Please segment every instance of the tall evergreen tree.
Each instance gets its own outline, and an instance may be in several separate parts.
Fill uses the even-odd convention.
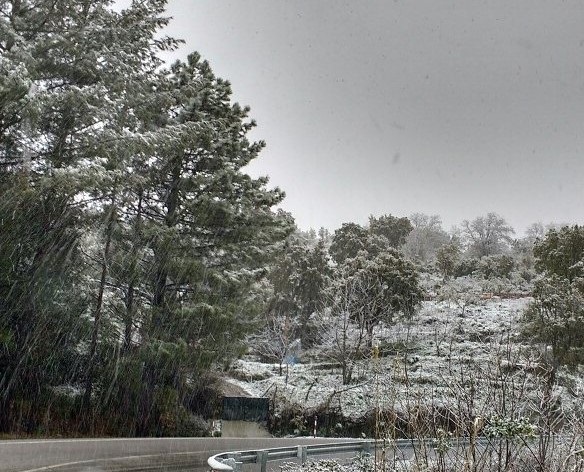
[[[0,305],[0,430],[7,431],[13,430],[31,433],[34,426],[40,419],[53,385],[75,382],[82,371],[77,350],[78,341],[87,333],[87,322],[80,317],[89,301],[77,283],[80,272],[77,264],[79,252],[77,243],[79,235],[75,227],[80,214],[67,207],[67,196],[53,192],[45,193],[42,189],[17,187],[13,182],[7,183],[3,177],[0,202]]]
[[[93,276],[91,260],[74,250],[67,253],[75,267],[86,266],[85,274],[98,283],[86,285],[85,290],[95,296],[84,311],[78,312],[79,322],[86,323],[84,315],[88,314],[92,325],[86,354],[81,376],[85,385],[84,410],[88,410],[94,381],[105,303],[113,225],[120,200],[120,179],[128,171],[128,157],[152,147],[153,143],[169,138],[143,129],[143,110],[154,101],[152,86],[160,61],[156,56],[157,50],[174,46],[174,40],[155,38],[154,33],[168,21],[162,15],[165,2],[157,0],[132,3],[130,7],[120,12],[113,10],[107,1],[92,2],[71,0],[41,1],[14,0],[1,3],[6,17],[1,38],[3,83],[11,85],[1,97],[3,114],[0,130],[0,167],[5,174],[6,192],[31,191],[40,199],[50,199],[60,204],[60,210],[52,212],[54,228],[68,226],[68,234],[77,236],[71,245],[78,248],[87,217],[102,214],[95,219],[102,227],[102,245]],[[68,271],[68,266],[53,265],[53,272]],[[38,302],[32,294],[28,302],[38,310]],[[45,257],[46,251],[41,247],[32,251]],[[67,244],[62,239],[55,244]],[[33,224],[38,215],[32,214]]]
[[[230,103],[230,84],[214,76],[207,62],[192,53],[186,63],[175,63],[163,84],[175,99],[158,121],[160,127],[195,126],[197,130],[184,139],[159,147],[145,170],[146,190],[142,196],[144,233],[150,252],[144,273],[149,278],[150,310],[140,333],[147,360],[143,374],[144,394],[141,400],[141,432],[151,429],[162,413],[154,408],[155,388],[168,387],[178,392],[177,401],[182,401],[186,391],[185,371],[200,372],[237,351],[241,337],[250,322],[247,311],[253,308],[247,301],[255,283],[265,275],[265,266],[273,249],[291,230],[290,219],[284,214],[277,215],[271,210],[284,196],[278,189],[268,190],[266,178],[253,179],[242,170],[257,155],[265,144],[249,142],[246,135],[256,124],[248,118],[249,108]],[[163,351],[174,351],[172,365],[161,365]]]
[[[218,346],[237,346],[240,332],[245,329],[254,286],[261,277],[272,247],[289,233],[289,218],[270,209],[284,197],[278,189],[267,190],[267,179],[253,179],[242,171],[264,145],[247,141],[246,134],[255,124],[246,117],[250,109],[230,104],[230,84],[214,77],[208,65],[195,55],[166,72],[156,54],[162,49],[175,47],[176,41],[155,34],[166,23],[163,0],[136,1],[119,13],[107,1],[49,0],[12,0],[0,2],[0,220],[3,237],[0,243],[0,266],[3,270],[0,286],[0,348],[1,429],[10,430],[40,391],[50,397],[52,388],[63,383],[84,387],[83,414],[108,411],[114,425],[127,433],[164,434],[162,417],[167,413],[171,396],[182,409],[187,379],[229,354]],[[39,421],[31,413],[29,425]]]

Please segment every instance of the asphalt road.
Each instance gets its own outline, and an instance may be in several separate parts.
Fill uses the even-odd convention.
[[[316,438],[294,438],[290,439],[274,438],[146,438],[142,439],[80,439],[46,440],[14,440],[0,441],[0,472],[99,472],[122,471],[185,471],[201,471],[209,469],[206,463],[208,457],[221,452],[239,450],[254,449],[345,441],[347,440]]]

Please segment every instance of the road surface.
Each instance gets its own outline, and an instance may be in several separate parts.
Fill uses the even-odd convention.
[[[345,441],[348,440],[316,438],[144,438],[142,439],[73,439],[51,440],[14,440],[0,441],[0,472],[92,472],[164,470],[171,471],[187,470],[192,471],[201,471],[209,469],[206,463],[208,457],[221,452],[239,450],[254,449]]]

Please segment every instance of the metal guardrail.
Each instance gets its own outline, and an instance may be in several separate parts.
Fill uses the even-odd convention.
[[[329,444],[304,445],[258,450],[227,452],[214,455],[208,459],[208,465],[215,471],[242,471],[242,464],[259,464],[261,472],[266,472],[267,462],[288,459],[299,459],[303,464],[312,456],[353,452],[357,453],[370,454],[377,448],[390,447],[397,449],[413,448],[425,445],[432,448],[435,443],[433,438],[423,439],[424,440],[401,439],[392,441],[374,440],[367,440]],[[451,440],[451,445],[455,447],[468,446],[471,442],[467,437]],[[486,438],[480,437],[475,440],[476,445],[483,445],[487,442]]]
[[[240,471],[243,464],[259,464],[261,472],[266,472],[267,462],[288,459],[300,459],[302,463],[306,462],[309,456],[347,452],[369,452],[375,441],[359,441],[355,442],[334,444],[321,444],[274,448],[269,449],[219,453],[211,457],[207,461],[212,470],[219,471]]]

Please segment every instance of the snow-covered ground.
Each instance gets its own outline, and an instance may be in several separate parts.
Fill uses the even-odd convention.
[[[279,375],[279,365],[258,362],[251,357],[238,360],[231,368],[229,381],[255,396],[266,396],[274,399],[277,411],[289,406],[301,411],[325,407],[335,409],[346,418],[359,419],[377,407],[405,411],[414,404],[448,405],[474,394],[473,407],[479,412],[488,412],[491,404],[501,393],[500,383],[504,377],[515,393],[510,392],[508,401],[519,401],[510,395],[534,395],[533,401],[537,402],[536,387],[531,382],[537,369],[537,357],[519,338],[519,323],[521,315],[530,298],[502,299],[493,297],[462,308],[459,304],[446,301],[425,301],[417,316],[409,323],[399,322],[376,329],[375,340],[386,354],[377,359],[370,357],[356,362],[352,384],[343,385],[340,367],[330,362],[325,353],[316,348],[303,353],[299,363],[289,367],[288,378]],[[570,386],[558,388],[558,392],[568,403],[582,404],[583,388],[582,376],[565,374],[564,378]]]

